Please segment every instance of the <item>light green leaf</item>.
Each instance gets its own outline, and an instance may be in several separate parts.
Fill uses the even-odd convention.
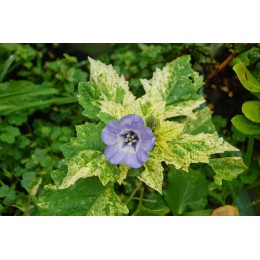
[[[207,193],[208,185],[206,180],[203,174],[199,172],[194,170],[190,170],[189,173],[184,172],[180,170],[171,169],[168,174],[170,184],[167,188],[164,193],[165,199],[172,211],[174,215],[181,215],[186,212],[198,210],[202,210],[206,206],[207,202]]]
[[[156,107],[160,112],[156,112],[159,116],[164,114],[164,118],[167,118],[184,115],[187,116],[192,113],[193,110],[198,107],[205,102],[204,98],[197,94],[198,89],[203,85],[203,79],[199,76],[197,72],[193,71],[190,64],[190,56],[182,56],[169,63],[161,70],[157,69],[153,75],[153,78],[150,80],[142,79],[141,81],[144,87],[146,94],[140,100],[146,100],[151,102],[151,106],[150,110],[156,111]]]
[[[180,101],[182,102],[177,102],[173,105],[170,105],[166,106],[165,111],[165,118],[169,118],[181,116],[188,116],[192,117],[193,116],[192,113],[194,109],[198,108],[201,104],[205,103],[205,99],[203,97],[197,96],[199,97],[194,97],[194,99],[192,100]]]
[[[215,182],[218,185],[222,185],[222,180],[226,180],[230,181],[234,179],[240,174],[247,170],[247,166],[243,163],[243,161],[241,157],[224,157],[226,158],[211,159],[209,160],[209,164],[213,169],[215,171],[216,175],[214,176]]]
[[[68,187],[74,184],[77,180],[81,178],[85,178],[94,176],[98,176],[100,180],[104,186],[110,181],[114,182],[119,176],[119,168],[112,164],[107,160],[102,152],[93,150],[83,150],[76,154],[69,160],[67,161],[68,171],[67,175],[64,179],[62,183],[57,189],[63,189]]]
[[[242,111],[245,116],[250,120],[256,123],[260,123],[260,101],[248,101],[244,103],[243,103],[242,107]]]
[[[166,100],[167,105],[173,105],[173,104],[188,100],[193,100],[199,97],[196,93],[203,84],[203,78],[196,72],[191,68],[190,60],[191,60],[190,56],[186,55],[178,58],[173,61],[169,63],[161,70],[157,69],[150,81],[142,80],[146,93],[148,93],[151,91]]]
[[[79,216],[90,215],[94,216],[117,215],[128,214],[128,209],[120,200],[113,190],[113,188],[110,184],[104,187],[101,183],[95,176],[91,178],[83,179],[79,180],[73,185],[66,189],[58,190],[44,189],[36,203],[37,206],[41,215],[50,216]]]
[[[236,73],[241,83],[245,88],[251,92],[253,92],[260,93],[260,84],[249,71],[245,66],[245,65],[241,63],[237,63],[233,68],[233,69]]]
[[[162,190],[163,174],[163,168],[160,161],[155,158],[154,157],[153,152],[149,152],[151,153],[149,154],[151,157],[144,165],[145,169],[138,178],[145,183],[150,187],[156,190],[161,194],[162,194]]]
[[[211,118],[212,113],[209,108],[205,107],[203,109],[198,111],[194,113],[194,117],[186,117],[184,120],[185,127],[184,128],[184,133],[195,135],[203,132],[205,133],[209,133],[211,134],[215,132],[216,130]]]
[[[125,204],[122,203],[119,198],[116,194],[113,188],[114,187],[109,187],[104,190],[104,191],[101,196],[98,197],[91,208],[88,212],[87,216],[105,216],[109,215],[110,216],[117,216],[121,215],[126,214],[128,213],[128,209]]]
[[[235,128],[243,134],[250,136],[251,135],[256,135],[260,134],[260,124],[258,123],[253,122],[248,119],[243,115],[237,115],[231,119],[232,124],[236,127]]]
[[[222,153],[226,151],[237,151],[239,150],[223,140],[223,138],[219,138],[217,134],[207,134],[201,133],[197,135],[192,135],[184,134],[177,138],[167,145],[166,144],[162,147],[160,147],[161,155],[168,164],[172,164],[178,169],[183,169],[184,171],[188,171],[189,165],[192,163],[208,163],[211,154]]]
[[[108,101],[113,101],[122,104],[134,100],[135,98],[129,90],[128,83],[122,75],[121,78],[113,68],[112,65],[106,65],[100,61],[96,61],[90,57],[89,60],[91,65],[90,68],[90,80],[95,83],[99,90],[101,95],[100,99]]]
[[[117,179],[116,181],[121,185],[124,179],[126,179],[128,171],[131,168],[126,165],[127,164],[121,163],[119,166],[119,176],[118,174]]]
[[[166,143],[175,139],[182,134],[184,128],[184,124],[181,124],[177,122],[173,121],[159,121],[157,125],[154,130],[154,133],[156,137],[156,143],[158,146],[162,146],[166,145]]]
[[[72,138],[70,142],[62,146],[63,153],[64,153],[68,170],[67,174],[63,181],[61,185],[58,186],[58,189],[62,189],[67,188],[75,183],[78,179],[90,177],[94,176],[98,176],[103,185],[106,185],[110,181],[114,182],[119,180],[119,182],[123,180],[126,173],[120,173],[118,167],[112,164],[105,158],[104,153],[105,145],[101,139],[101,133],[103,129],[104,125],[99,123],[100,124],[96,124],[86,123],[85,124],[77,127],[77,138]]]

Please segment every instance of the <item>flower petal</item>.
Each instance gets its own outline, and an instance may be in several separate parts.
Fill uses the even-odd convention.
[[[145,152],[149,152],[153,149],[154,145],[154,140],[142,140],[141,143],[141,147]]]
[[[106,127],[103,129],[105,129],[110,132],[116,134],[118,134],[122,129],[122,128],[119,123],[115,120],[111,120],[111,121],[107,123]]]
[[[110,158],[110,162],[113,164],[117,165],[124,161],[126,155],[127,157],[127,154],[123,151],[118,151]]]
[[[144,164],[149,158],[148,154],[145,152],[144,151],[141,147],[136,154],[138,161],[142,164]]]
[[[108,145],[105,150],[104,153],[107,160],[111,160],[109,159],[112,158],[119,150],[120,152],[120,148],[118,143],[113,145]]]
[[[141,131],[144,127],[144,122],[142,118],[136,115],[137,116],[133,118],[132,125],[133,130]]]
[[[144,127],[146,128],[143,128],[140,134],[142,140],[150,140],[154,142],[155,141],[155,137],[152,131],[149,127]]]
[[[122,117],[120,121],[119,122],[120,126],[125,127],[125,126],[129,126],[134,129],[137,130],[141,130],[143,128],[144,124],[143,119],[139,116],[135,114],[132,114]]]
[[[109,145],[113,145],[117,143],[118,141],[117,135],[110,132],[105,128],[102,132],[102,140],[105,144]]]
[[[116,165],[122,163],[126,155],[126,153],[120,149],[119,144],[114,144],[116,145],[108,145],[105,150],[104,152],[106,159],[110,161],[111,163]]]
[[[138,168],[142,166],[142,162],[141,164],[140,161],[137,159],[136,154],[137,153],[127,153],[125,157],[125,158],[124,162],[130,167],[134,168]]]

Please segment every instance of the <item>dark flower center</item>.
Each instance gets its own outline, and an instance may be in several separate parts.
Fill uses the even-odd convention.
[[[137,142],[139,141],[139,137],[138,136],[134,131],[130,130],[131,131],[126,132],[123,134],[120,135],[122,136],[124,140],[123,147],[127,146],[125,145],[132,146],[135,150],[136,148]]]

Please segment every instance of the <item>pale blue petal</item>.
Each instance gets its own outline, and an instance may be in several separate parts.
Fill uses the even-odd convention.
[[[127,154],[123,151],[119,150],[110,158],[110,162],[113,164],[117,165],[123,162],[125,158],[126,155],[127,157]]]
[[[141,139],[144,140],[150,140],[154,142],[155,141],[155,137],[152,131],[149,127],[145,127],[145,129],[144,127],[140,133]]]
[[[109,159],[111,158],[119,151],[120,151],[119,145],[118,143],[113,145],[108,145],[105,150],[104,153],[107,160],[111,160]]]
[[[125,157],[125,160],[124,160],[126,164],[130,167],[134,168],[138,168],[142,166],[142,163],[140,163],[136,156],[136,153],[127,153]]]
[[[153,149],[154,145],[154,140],[142,140],[141,143],[141,147],[145,152],[149,152]]]
[[[149,158],[148,154],[145,152],[144,151],[141,147],[136,154],[138,161],[142,164],[144,164]]]
[[[123,127],[129,126],[134,129],[137,130],[141,130],[144,125],[144,123],[141,117],[137,115],[133,114],[132,114],[122,117],[120,121],[119,122],[120,126]]]
[[[141,117],[137,116],[133,118],[132,125],[133,130],[141,131],[144,127],[144,122]]]
[[[102,140],[105,144],[109,145],[113,145],[117,143],[118,141],[117,135],[110,132],[106,130],[106,127],[102,132]]]
[[[115,120],[111,120],[111,121],[107,123],[106,128],[105,126],[106,131],[116,134],[118,134],[122,129],[122,128],[119,123]]]

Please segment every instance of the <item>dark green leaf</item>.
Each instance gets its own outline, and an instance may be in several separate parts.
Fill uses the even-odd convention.
[[[207,189],[208,185],[204,175],[199,172],[191,169],[188,173],[181,170],[171,169],[168,174],[170,184],[164,193],[166,201],[170,207],[174,215],[181,215],[185,213],[190,211],[201,210],[204,208],[207,203]]]

